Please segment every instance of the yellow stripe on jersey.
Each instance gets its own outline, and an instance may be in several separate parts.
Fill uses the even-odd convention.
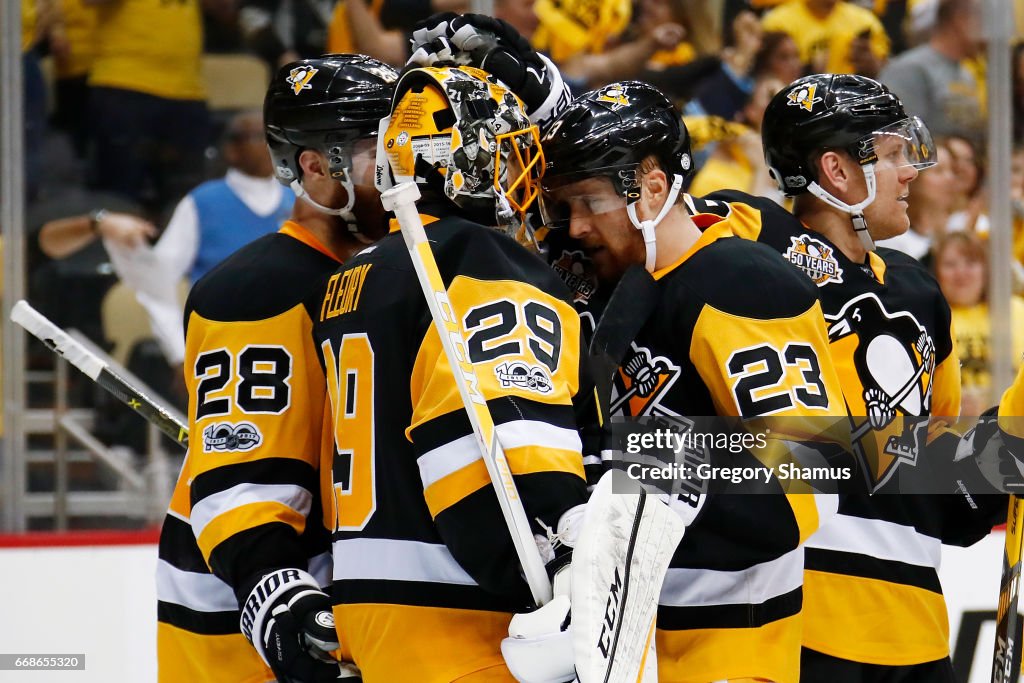
[[[306,515],[281,502],[257,502],[226,509],[198,531],[197,542],[208,562],[214,549],[221,543],[240,531],[271,523],[283,523],[293,528],[298,535],[304,531],[306,523]],[[195,528],[195,518],[192,524]]]
[[[437,515],[472,493],[486,486],[491,483],[484,461],[480,458],[425,487],[424,496],[432,518],[436,519]]]
[[[500,652],[500,641],[507,636],[511,614],[500,612],[383,604],[359,604],[355,605],[335,605],[334,612],[337,627],[342,636],[341,657],[358,665],[365,681],[386,681],[390,683],[446,683],[460,681],[513,683],[514,679],[508,671]]]
[[[425,487],[424,493],[427,504],[433,518],[467,496],[491,483],[483,459],[478,459],[435,481]],[[542,472],[569,472],[585,479],[583,464],[578,451],[554,448],[543,445],[531,445],[505,449],[506,457],[514,474],[521,475]]]
[[[811,534],[818,529],[820,518],[815,496],[805,493],[787,494],[787,499],[790,505],[799,530],[799,544],[803,545]]]
[[[755,628],[703,629],[683,630],[657,630],[656,647],[658,658],[658,676],[660,680],[675,683],[708,683],[712,681],[735,680],[753,676],[758,680],[770,680],[776,683],[799,683],[799,648],[792,645],[800,641],[801,623],[799,615],[795,615]]]
[[[1001,398],[998,412],[999,416],[998,421],[1000,430],[1013,437],[1024,438],[1024,364],[1022,364],[1013,383],[1004,393]]]
[[[811,570],[805,570],[804,640],[806,647],[840,658],[886,666],[904,666],[941,659],[949,655],[949,629],[947,611],[942,595],[925,589],[893,582]],[[885,596],[885,604],[878,604],[879,596]]]
[[[956,338],[951,329],[953,347],[950,353],[936,368],[933,382],[930,414],[939,417],[959,418],[961,405],[961,372],[959,356],[956,344]]]
[[[160,656],[158,671],[158,683],[225,683],[225,672],[231,673],[231,683],[266,683],[274,680],[273,674],[241,633],[229,635],[199,635],[158,621],[157,629],[158,652]],[[217,667],[210,666],[215,662]]]

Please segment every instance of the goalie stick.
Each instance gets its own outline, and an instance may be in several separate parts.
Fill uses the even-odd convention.
[[[107,363],[37,311],[26,300],[20,300],[12,307],[10,319],[22,327],[121,401],[158,428],[182,447],[187,448],[189,435],[187,426],[172,414],[171,410],[135,387],[111,369]]]
[[[413,263],[415,271],[471,424],[477,445],[485,464],[527,582],[535,602],[539,607],[552,599],[552,588],[503,450],[498,440],[493,419],[478,388],[479,384],[467,351],[468,347],[461,333],[459,320],[447,294],[415,203],[421,194],[415,184],[408,181],[386,191],[380,196],[384,209],[394,212]]]
[[[1018,495],[1011,495],[1009,501],[1002,572],[997,613],[997,620],[991,681],[995,683],[1017,683],[1020,677],[1021,661],[1021,653],[1019,645],[1021,623],[1018,609],[1022,551],[1022,540],[1024,540],[1024,503]]]

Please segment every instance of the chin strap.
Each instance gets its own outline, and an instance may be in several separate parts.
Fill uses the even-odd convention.
[[[347,200],[345,206],[338,208],[330,208],[319,203],[310,196],[299,179],[295,179],[290,183],[290,187],[298,199],[305,201],[319,211],[328,215],[341,217],[349,230],[359,241],[366,243],[372,242],[359,232],[356,218],[352,212],[355,201],[355,187],[346,173],[343,179],[338,181],[346,191]]]
[[[867,189],[867,197],[859,203],[851,205],[840,200],[825,190],[814,181],[806,188],[810,193],[827,204],[839,210],[850,214],[853,228],[861,243],[867,251],[874,251],[875,244],[869,232],[864,213],[865,208],[875,200],[877,187],[874,164],[863,166],[863,171]]]
[[[683,183],[683,177],[678,174],[674,174],[671,188],[664,204],[657,216],[653,220],[639,221],[636,214],[636,201],[627,205],[627,213],[633,226],[641,231],[644,240],[646,251],[645,267],[647,271],[653,273],[655,269],[656,255],[656,237],[655,230],[657,226],[664,218],[675,204]]]

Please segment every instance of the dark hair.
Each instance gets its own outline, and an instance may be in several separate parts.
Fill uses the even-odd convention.
[[[792,38],[788,33],[780,31],[768,31],[763,33],[761,45],[754,57],[751,73],[756,77],[761,75],[769,70],[770,63],[780,46],[787,40],[792,40]]]

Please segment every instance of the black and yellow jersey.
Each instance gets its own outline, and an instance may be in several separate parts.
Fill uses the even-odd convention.
[[[499,650],[512,613],[529,605],[530,598],[483,461],[401,235],[394,232],[349,261],[328,282],[325,292],[308,304],[327,379],[334,444],[333,598],[344,658],[355,661],[368,681],[439,683],[457,680],[512,681]],[[534,533],[543,534],[541,523],[554,527],[562,513],[585,500],[586,491],[572,402],[579,386],[580,327],[568,292],[548,265],[499,232],[459,218],[423,216],[426,231],[479,381],[477,391],[487,402]]]
[[[615,378],[611,400],[612,415],[696,418],[710,416],[820,418],[827,423],[830,415],[843,410],[840,383],[828,360],[828,342],[814,285],[801,278],[770,249],[733,237],[730,219],[709,218],[699,240],[674,263],[654,273],[661,294],[653,314],[636,337]],[[712,489],[699,518],[689,527],[670,564],[660,596],[657,637],[659,679],[687,683],[747,678],[796,683],[799,673],[803,560],[802,544],[817,528],[821,518],[829,515],[835,497],[786,492],[776,477],[758,484]],[[742,451],[730,461],[731,466],[762,468],[766,452]],[[788,453],[787,441],[773,444]]]
[[[263,683],[274,678],[240,632],[238,604],[248,593],[248,582],[266,570],[300,563],[326,584],[329,577],[329,540],[323,518],[319,485],[322,420],[326,398],[324,378],[310,337],[312,325],[302,301],[338,266],[338,260],[304,227],[289,221],[276,233],[262,237],[238,251],[197,282],[186,301],[186,339],[185,376],[189,399],[190,446],[160,536],[158,571],[158,648],[159,680],[163,683]]]
[[[908,419],[914,416],[957,417],[960,405],[960,371],[951,326],[951,312],[934,279],[912,258],[884,247],[869,253],[866,263],[854,263],[822,235],[811,230],[772,201],[726,190],[691,202],[693,213],[732,217],[738,235],[768,245],[805,274],[818,289],[827,324],[832,361],[842,381],[853,447],[868,487],[877,495],[849,495],[840,500],[838,514],[808,541],[806,550],[804,646],[838,658],[879,665],[902,666],[938,660],[950,654],[947,612],[937,574],[941,543],[970,544],[989,533],[995,509],[1006,504],[994,495],[972,509],[962,496],[898,494],[901,479],[910,479],[919,458],[940,457],[938,448],[926,448],[931,437],[942,430],[929,429],[929,421]]]

